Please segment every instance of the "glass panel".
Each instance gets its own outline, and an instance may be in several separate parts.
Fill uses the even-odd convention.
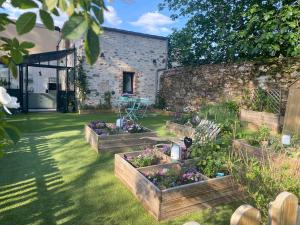
[[[9,84],[9,72],[8,68],[4,65],[0,64],[0,86],[5,86],[3,87],[8,88]]]
[[[133,94],[133,81],[134,73],[124,73],[123,76],[123,93]]]

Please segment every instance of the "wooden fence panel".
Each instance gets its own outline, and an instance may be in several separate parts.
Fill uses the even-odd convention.
[[[230,225],[259,225],[261,221],[261,215],[259,211],[253,207],[249,205],[242,205],[235,211],[231,218]]]
[[[300,225],[300,208],[297,196],[288,192],[283,192],[277,196],[275,200],[270,205],[269,214],[269,223],[267,224],[274,225]],[[260,212],[256,209],[249,205],[242,205],[235,211],[231,218],[230,225],[259,225],[261,222],[261,216]]]
[[[272,203],[270,211],[271,213],[270,218],[271,216],[271,225],[296,225],[297,220],[298,208],[298,198],[294,195],[290,193],[287,192],[283,192],[277,196],[276,200]]]
[[[287,106],[285,115],[284,122],[283,132],[287,134],[296,134],[296,135],[300,136],[300,106],[299,102],[300,96],[300,89],[290,89],[289,93]]]

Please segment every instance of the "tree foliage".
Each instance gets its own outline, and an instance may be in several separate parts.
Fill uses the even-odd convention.
[[[85,50],[88,63],[93,64],[96,62],[100,51],[99,48],[99,40],[98,35],[102,33],[101,26],[104,20],[103,13],[106,8],[103,0],[35,0],[11,0],[12,7],[19,9],[32,9],[37,11],[31,12],[27,11],[20,15],[15,22],[9,19],[9,15],[5,13],[0,13],[0,32],[5,30],[8,24],[15,24],[17,32],[20,35],[30,32],[35,26],[38,14],[40,16],[41,20],[47,29],[54,30],[54,23],[53,16],[59,16],[62,12],[68,14],[68,19],[64,24],[62,30],[62,35],[64,39],[72,40],[84,37],[85,41]],[[28,54],[28,49],[34,47],[34,44],[30,44],[27,42],[19,42],[16,38],[10,39],[6,37],[1,37],[0,44],[0,50],[4,51],[7,53],[0,57],[0,62],[8,66],[15,77],[17,73],[16,65],[22,62],[24,55]],[[3,9],[3,4],[6,0],[0,0],[0,9]]]
[[[263,58],[283,56],[295,56],[300,55],[300,1],[294,0],[207,0],[203,1],[195,0],[190,1],[184,0],[164,0],[160,7],[161,9],[167,8],[173,12],[172,18],[177,19],[182,17],[187,18],[187,24],[180,30],[175,30],[171,36],[170,41],[171,52],[170,56],[172,61],[176,61],[186,65],[226,62],[241,59],[246,59]]]

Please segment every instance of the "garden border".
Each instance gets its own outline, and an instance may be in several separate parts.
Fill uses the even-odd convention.
[[[195,129],[191,127],[184,125],[176,123],[171,121],[167,121],[166,124],[166,129],[171,133],[173,133],[177,135],[175,136],[182,137],[193,137],[194,133],[195,133]]]
[[[141,173],[141,171],[147,171],[156,170],[160,168],[180,167],[181,163],[172,163],[145,167],[136,169],[128,162],[123,158],[124,152],[119,154],[115,154],[115,176],[119,178],[122,183],[127,187],[142,204],[147,211],[158,221],[169,219],[191,212],[201,209],[211,208],[221,204],[232,202],[243,198],[243,196],[239,186],[235,183],[230,175],[224,177],[209,179],[206,180],[162,190],[158,188]]]

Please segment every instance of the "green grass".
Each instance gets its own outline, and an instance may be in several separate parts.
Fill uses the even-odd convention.
[[[180,225],[187,221],[194,220],[199,222],[203,225],[228,225],[230,217],[237,205],[227,205],[217,208],[213,213],[209,210],[201,211],[172,220],[158,223],[144,210],[142,206],[114,175],[113,154],[108,154],[97,155],[83,139],[83,126],[85,122],[97,119],[113,122],[116,118],[116,114],[83,115],[50,113],[41,114],[15,115],[9,120],[20,129],[22,137],[17,145],[8,150],[4,158],[0,159],[0,225],[46,224],[50,225],[55,224],[96,225],[123,225],[127,224],[146,225],[165,224]],[[163,126],[168,118],[163,116],[157,116],[142,120],[142,124],[157,131],[161,135],[168,135]]]

